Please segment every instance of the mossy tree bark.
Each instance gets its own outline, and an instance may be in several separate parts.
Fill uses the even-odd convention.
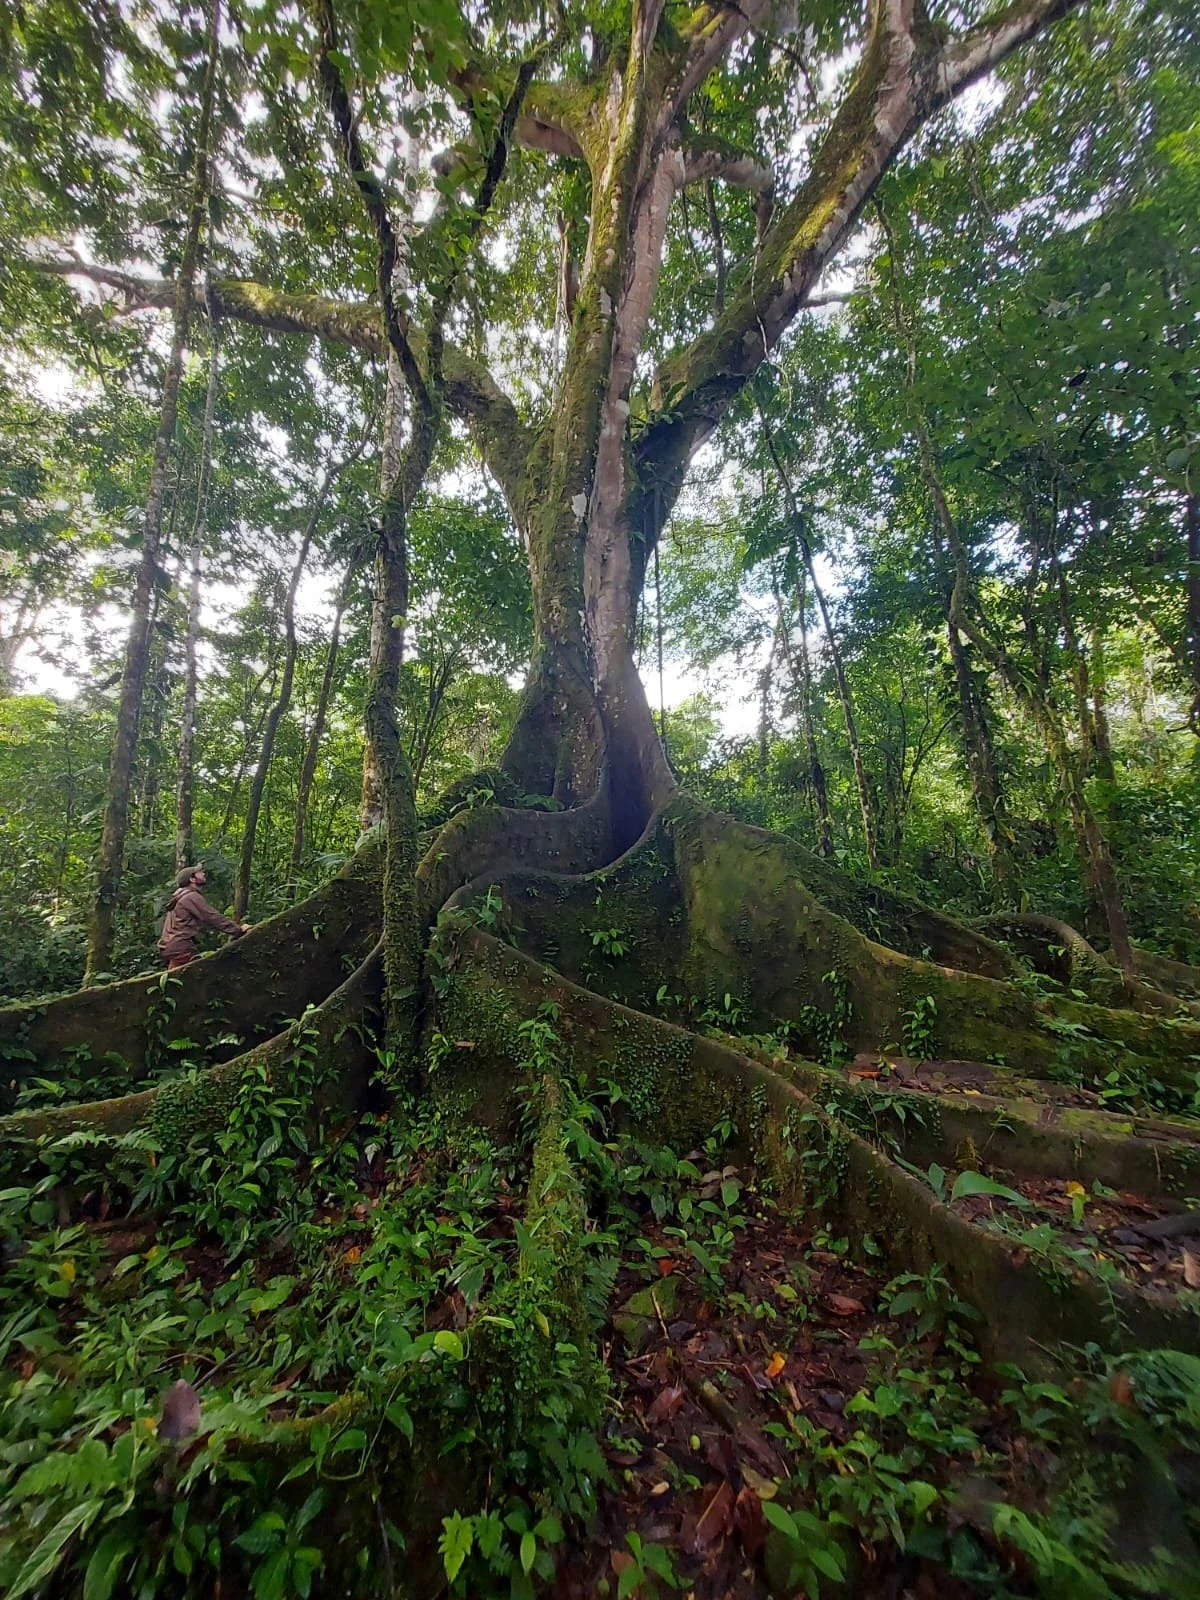
[[[890,163],[924,121],[1017,46],[1069,9],[1069,0],[1026,0],[949,39],[935,30],[916,0],[872,0],[860,64],[795,195],[772,213],[770,175],[750,152],[718,151],[694,140],[686,116],[689,96],[741,37],[768,17],[767,5],[699,7],[684,23],[666,25],[659,0],[634,5],[627,37],[586,87],[536,82],[529,62],[508,103],[474,215],[481,226],[511,136],[554,157],[584,164],[591,181],[590,215],[561,388],[546,415],[526,424],[484,368],[447,343],[442,330],[453,284],[434,286],[434,316],[424,331],[401,328],[389,306],[397,245],[379,186],[367,169],[338,71],[331,15],[324,13],[321,72],[346,164],[362,196],[380,247],[379,307],[358,306],[221,279],[211,285],[213,312],[286,332],[315,335],[397,358],[414,412],[409,446],[414,469],[437,428],[441,405],[462,417],[504,491],[529,553],[535,622],[534,664],[504,766],[518,785],[574,806],[598,794],[609,811],[614,849],[628,847],[675,788],[632,657],[636,606],[647,560],[684,481],[690,459],[804,305]],[[646,418],[631,427],[631,392],[659,275],[669,208],[687,185],[717,180],[745,187],[753,197],[759,230],[754,254],[729,268],[725,308],[691,346],[668,359],[652,382]],[[100,267],[84,273],[124,291],[131,305],[164,304],[164,287]],[[381,654],[371,740],[388,744],[387,686],[396,658]],[[396,555],[400,521],[423,470],[409,470],[404,503],[388,507],[381,548]],[[394,559],[388,580],[401,600],[404,585]],[[396,820],[412,813],[401,794]]]

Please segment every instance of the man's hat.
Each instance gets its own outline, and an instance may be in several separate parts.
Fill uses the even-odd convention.
[[[177,874],[176,883],[178,888],[184,888],[188,887],[193,876],[197,873],[204,870],[203,863],[199,863],[193,866],[186,867]]]

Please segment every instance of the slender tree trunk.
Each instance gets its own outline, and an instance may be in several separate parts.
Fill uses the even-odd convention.
[[[971,640],[1006,683],[1041,733],[1072,821],[1088,881],[1107,924],[1113,958],[1125,973],[1134,971],[1132,950],[1113,861],[1106,837],[1088,801],[1082,764],[1066,739],[1060,719],[1041,681],[1026,676],[1001,645],[996,644],[968,614],[969,577],[965,551],[938,473],[929,435],[923,419],[917,418],[916,427],[922,471],[954,561],[955,580],[951,606],[951,621]]]
[[[12,694],[17,659],[22,648],[36,633],[39,612],[36,589],[31,584],[14,603],[9,597],[0,594],[0,698]]]
[[[879,865],[876,821],[859,740],[852,698],[837,637],[823,592],[816,575],[811,550],[789,476],[777,449],[772,430],[763,408],[759,405],[758,410],[768,448],[787,501],[794,539],[812,587],[829,650],[839,699],[847,732],[869,866],[875,872]]]
[[[1096,774],[1104,782],[1111,783],[1115,781],[1115,766],[1108,715],[1106,654],[1102,633],[1098,629],[1092,639],[1091,664],[1089,676],[1092,700],[1092,715],[1095,743]]]
[[[454,680],[454,675],[462,659],[459,647],[453,643],[439,661],[430,661],[428,688],[425,711],[414,739],[411,757],[414,787],[418,788],[433,745],[434,736],[439,724],[447,695]]]
[[[1056,587],[1067,657],[1070,665],[1079,733],[1082,770],[1085,777],[1095,768],[1098,758],[1097,741],[1088,664],[1075,622],[1067,580],[1056,552],[1051,557],[1052,573]]]
[[[150,620],[144,698],[138,722],[149,726],[146,735],[139,738],[134,772],[141,776],[135,810],[139,834],[143,837],[152,837],[161,771],[161,746],[167,673],[166,646],[160,621],[164,599],[164,585],[161,581],[155,584]]]
[[[76,799],[76,779],[74,755],[69,721],[64,727],[62,786],[62,794],[64,810],[62,828],[57,856],[54,891],[54,907],[56,914],[60,909],[72,835],[75,823]]]
[[[403,662],[409,595],[407,552],[407,509],[398,472],[384,492],[375,559],[375,601],[365,720],[370,765],[381,793],[386,847],[384,874],[384,957],[387,1036],[394,1050],[408,1050],[415,1022],[413,1002],[420,969],[421,943],[415,892],[418,829],[414,776],[400,728],[400,675]]]
[[[207,527],[208,496],[210,487],[215,400],[219,367],[219,350],[215,323],[210,321],[210,347],[200,463],[190,544],[190,572],[185,641],[184,689],[178,752],[175,849],[177,870],[195,862],[194,815],[194,760],[198,691],[198,649],[200,629],[203,545]]]
[[[335,678],[339,651],[341,622],[348,603],[356,568],[352,566],[347,572],[339,589],[319,693],[306,745],[298,782],[295,821],[289,875],[293,883],[298,876],[304,850],[309,806]]]
[[[371,684],[377,663],[381,662],[389,647],[389,635],[398,630],[393,618],[398,618],[399,639],[391,643],[399,652],[396,668],[396,687],[403,658],[408,598],[406,523],[403,507],[400,512],[404,546],[397,554],[404,571],[391,573],[387,561],[381,560],[390,543],[382,523],[390,501],[397,491],[403,453],[404,378],[395,352],[389,352],[382,422],[380,466],[380,527],[377,531],[375,557],[372,569],[372,596],[368,680]],[[382,823],[385,811],[383,770],[379,764],[379,752],[368,736],[364,752],[360,826],[364,833]],[[403,597],[403,610],[389,610],[390,598]]]
[[[760,672],[758,686],[759,710],[757,737],[757,770],[760,781],[765,780],[768,766],[771,724],[770,719],[770,703],[773,684],[775,659],[781,648],[781,637],[784,619],[780,616],[773,634],[768,656]]]
[[[111,962],[115,918],[129,818],[130,791],[149,651],[151,607],[158,571],[166,481],[177,416],[180,384],[209,183],[211,129],[219,43],[220,0],[209,0],[207,61],[202,89],[188,222],[175,296],[172,340],[165,373],[143,526],[142,553],[133,594],[133,615],[127,643],[98,860],[96,893],[88,930],[84,983],[91,983]]]
[[[295,600],[303,569],[331,487],[339,470],[331,467],[325,474],[305,527],[299,551],[290,578],[283,609],[285,640],[284,662],[278,693],[267,714],[259,755],[249,792],[247,813],[233,895],[233,917],[240,922],[245,917],[249,901],[251,878],[258,826],[264,791],[279,725],[290,705],[298,647],[295,623]]]
[[[812,709],[812,688],[806,617],[806,597],[802,575],[797,581],[796,598],[800,642],[798,664],[792,650],[788,628],[784,621],[783,602],[777,586],[775,592],[776,604],[782,626],[781,641],[784,655],[800,697],[802,721],[808,764],[810,790],[815,803],[818,826],[818,851],[823,856],[831,859],[834,853],[833,830],[824,768],[820,758]]]
[[[945,611],[948,647],[955,678],[959,725],[976,808],[987,844],[992,872],[1001,900],[1007,905],[1020,906],[1022,896],[1020,874],[1014,851],[1014,840],[985,704],[975,682],[964,637],[952,617],[953,578],[945,572],[945,551],[939,528],[933,528],[934,549],[940,576],[945,587]]]
[[[229,788],[225,809],[220,826],[217,831],[217,841],[223,843],[227,837],[233,822],[242,783],[249,765],[252,750],[258,744],[270,703],[269,698],[260,710],[252,727],[247,727],[232,783]],[[255,681],[246,697],[243,721],[248,724],[259,691],[270,676],[271,680],[268,696],[275,694],[276,661],[272,657],[263,671]]]

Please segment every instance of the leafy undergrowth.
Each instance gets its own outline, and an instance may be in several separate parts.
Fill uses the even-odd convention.
[[[1011,1178],[994,1192],[968,1193],[953,1201],[954,1208],[973,1222],[1000,1228],[1024,1250],[1038,1254],[1056,1253],[1089,1271],[1111,1277],[1119,1275],[1144,1288],[1185,1295],[1200,1289],[1200,1209],[1168,1210],[1164,1203],[1096,1183],[1089,1188],[1073,1180]]]
[[[608,1329],[615,1394],[604,1447],[611,1473],[590,1538],[562,1562],[555,1594],[561,1597],[687,1594],[697,1600],[743,1600],[770,1595],[939,1596],[1156,1593],[1164,1575],[1120,1573],[1109,1543],[1126,1460],[1105,1486],[1103,1468],[1077,1451],[1080,1426],[1113,1426],[1122,1437],[1142,1420],[1129,1380],[1120,1374],[1071,1386],[1029,1381],[1014,1367],[984,1370],[970,1340],[971,1316],[938,1271],[895,1278],[849,1259],[849,1242],[789,1219],[762,1196],[746,1192],[747,1209],[722,1272],[706,1271],[663,1226],[650,1222],[640,1242],[663,1276],[623,1264]],[[1167,1366],[1178,1363],[1193,1418],[1200,1420],[1200,1361],[1167,1354]],[[700,1175],[709,1194],[732,1173]]]
[[[1146,1524],[1123,1501],[1130,1482],[1194,1470],[1200,1455],[1200,1363],[1167,1351],[1113,1365],[1084,1352],[1077,1387],[1029,1382],[1015,1370],[985,1373],[973,1347],[971,1316],[938,1272],[891,1279],[869,1238],[849,1243],[798,1217],[735,1160],[736,1128],[721,1126],[700,1150],[676,1152],[622,1134],[621,1092],[583,1101],[561,1069],[552,1015],[521,1028],[529,1059],[511,1141],[444,1123],[433,1098],[314,1130],[310,1108],[323,1068],[301,1027],[287,1095],[250,1075],[225,1131],[164,1150],[143,1134],[107,1141],[78,1135],[28,1151],[0,1201],[5,1236],[0,1305],[0,1588],[8,1595],[303,1597],[311,1594],[505,1596],[803,1595],[1173,1594],[1192,1549],[1184,1515],[1171,1500],[1175,1567],[1128,1531]],[[1111,1442],[1100,1456],[1084,1444],[1100,1430]]]

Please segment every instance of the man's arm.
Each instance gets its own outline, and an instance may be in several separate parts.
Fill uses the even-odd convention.
[[[228,918],[214,908],[198,890],[191,890],[187,897],[188,909],[197,922],[227,934],[240,935],[244,930],[242,925]]]

